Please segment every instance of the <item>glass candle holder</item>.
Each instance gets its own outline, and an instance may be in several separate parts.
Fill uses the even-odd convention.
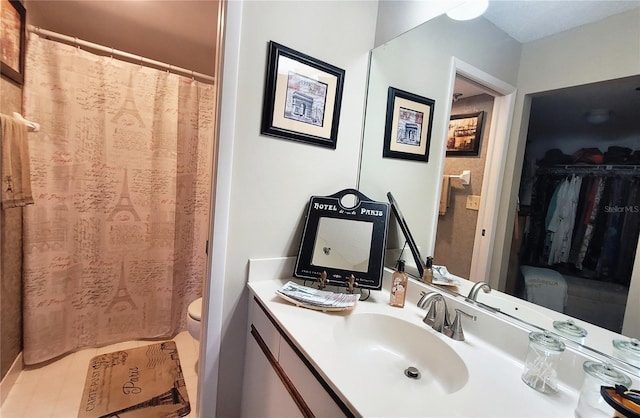
[[[558,391],[557,368],[558,363],[565,348],[565,344],[546,332],[533,332],[529,334],[529,345],[522,379],[527,385],[536,390],[543,393],[554,393]]]
[[[569,319],[565,321],[554,321],[553,324],[554,329],[560,333],[560,334],[580,343],[584,343],[585,337],[589,334],[582,326],[577,325],[573,320]]]
[[[636,367],[640,367],[640,340],[633,338],[629,340],[613,340],[613,355],[618,358]]]
[[[611,417],[615,416],[615,411],[602,397],[600,391],[601,386],[614,386],[618,384],[626,387],[630,387],[632,383],[631,379],[627,376],[614,368],[608,363],[600,363],[592,361],[586,361],[583,365],[584,373],[584,381],[581,389],[577,407],[574,413],[577,418],[606,417]]]

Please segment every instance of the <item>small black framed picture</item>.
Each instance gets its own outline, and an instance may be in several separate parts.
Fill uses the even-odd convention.
[[[25,45],[26,38],[25,31],[26,9],[19,0],[0,0],[2,3],[0,7],[1,14],[0,17],[0,73],[20,85],[23,85],[24,77]]]
[[[427,162],[428,160],[435,101],[431,99],[398,89],[390,86],[388,92],[383,157],[422,161]]]
[[[334,149],[336,148],[338,129],[345,74],[344,70],[272,41],[270,41],[268,47],[268,57],[261,128],[261,134],[314,144]]]
[[[478,112],[451,116],[448,130],[446,152],[446,156],[478,156],[480,143],[482,135],[482,130],[484,115],[484,111]]]

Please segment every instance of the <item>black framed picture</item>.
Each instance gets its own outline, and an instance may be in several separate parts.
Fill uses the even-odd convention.
[[[435,101],[409,92],[403,91],[393,87],[389,87],[388,92],[383,157],[422,161],[427,162],[428,160]]]
[[[451,116],[448,130],[446,152],[446,156],[478,156],[480,143],[482,135],[482,131],[484,111],[478,112]]]
[[[17,0],[1,0],[2,4],[0,8],[1,12],[0,21],[0,31],[1,35],[0,42],[0,70],[2,74],[17,83],[23,85],[24,75],[25,31],[26,11],[21,2]]]
[[[261,128],[261,134],[314,144],[336,149],[338,128],[345,73],[346,71],[272,41],[269,41],[268,58]]]

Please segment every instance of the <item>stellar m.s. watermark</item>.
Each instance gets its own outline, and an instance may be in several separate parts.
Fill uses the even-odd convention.
[[[607,213],[640,213],[640,205],[629,205],[615,206],[605,205],[604,210]]]

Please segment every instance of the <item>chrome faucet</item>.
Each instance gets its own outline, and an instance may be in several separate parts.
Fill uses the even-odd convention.
[[[440,294],[435,292],[427,293],[423,291],[417,305],[421,309],[429,309],[423,320],[424,323],[430,326],[436,331],[442,333],[455,340],[460,341],[464,341],[465,337],[462,329],[461,316],[463,315],[475,321],[476,317],[465,312],[457,308],[455,310],[456,314],[454,320],[451,322],[446,303],[446,299]],[[441,305],[442,309],[438,309],[438,305]]]
[[[440,294],[435,292],[427,293],[423,291],[421,293],[421,297],[417,304],[418,307],[422,309],[428,309],[427,313],[422,321],[438,332],[444,333],[450,326],[451,322],[448,311],[445,298]],[[438,305],[441,305],[442,309],[438,309]]]
[[[469,293],[467,297],[467,300],[476,301],[479,290],[481,289],[485,292],[483,293],[488,293],[492,290],[489,284],[483,281],[480,281],[475,283]]]

